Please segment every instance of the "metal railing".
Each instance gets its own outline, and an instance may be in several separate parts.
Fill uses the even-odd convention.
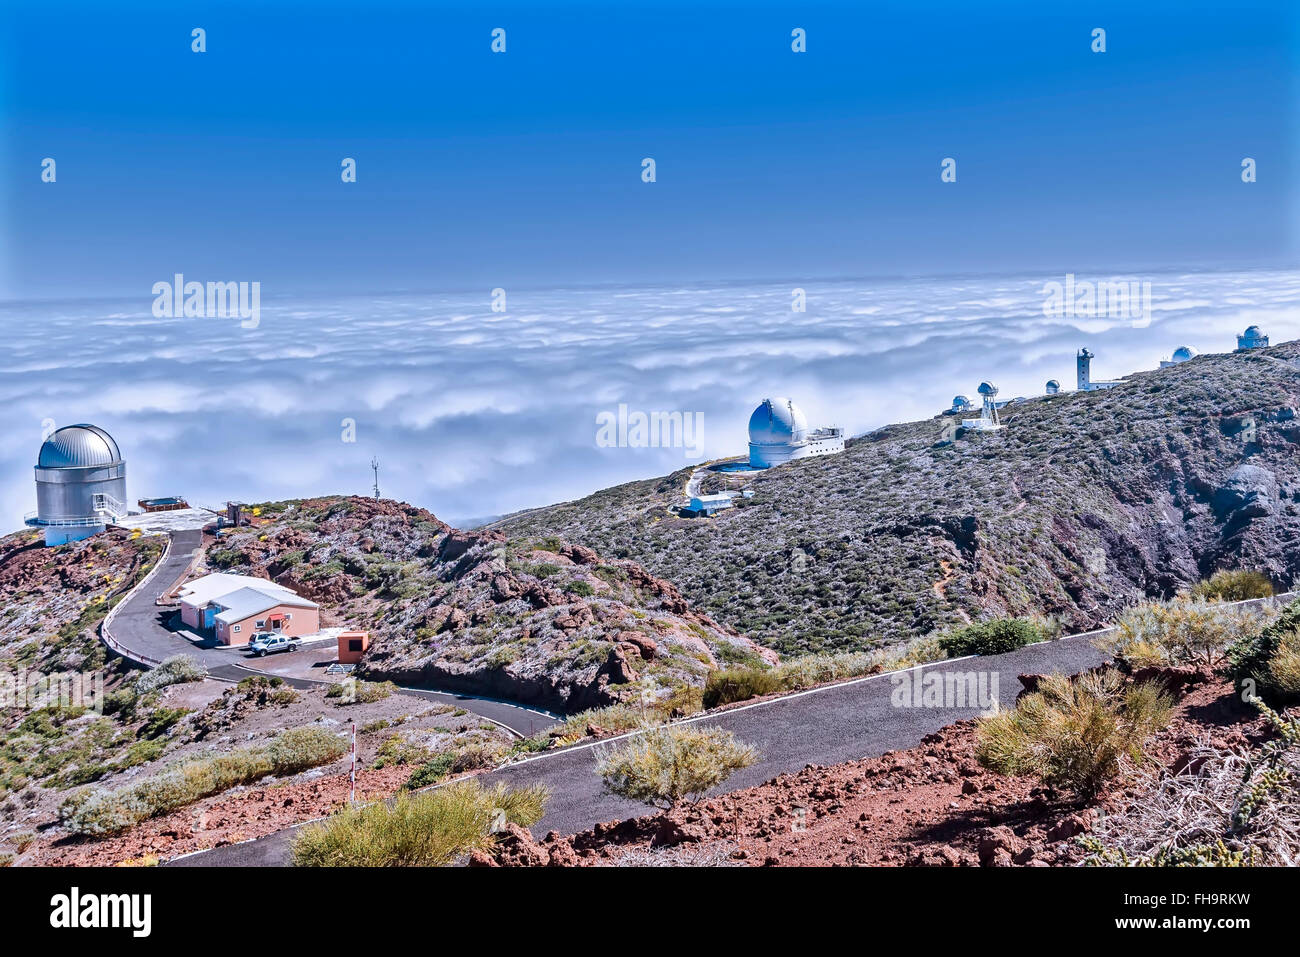
[[[93,515],[67,518],[41,518],[39,511],[32,511],[24,514],[24,524],[29,526],[50,527],[94,527],[114,521],[129,514],[128,507],[112,496],[105,493],[94,493],[92,500]]]
[[[97,512],[102,512],[110,515],[114,518],[126,516],[129,512],[128,506],[106,493],[95,493],[93,497],[93,506]]]

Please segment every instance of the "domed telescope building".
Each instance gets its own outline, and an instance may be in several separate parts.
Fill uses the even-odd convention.
[[[1242,334],[1237,337],[1238,346],[1236,351],[1240,352],[1256,348],[1265,348],[1269,346],[1269,337],[1263,333],[1258,325],[1250,325]]]
[[[976,431],[995,431],[1002,428],[998,411],[999,405],[997,398],[999,391],[998,387],[990,381],[983,381],[978,388],[978,393],[982,398],[981,417],[974,419],[962,419],[962,425],[964,429]]]
[[[809,429],[803,412],[788,398],[765,398],[751,416],[749,423],[749,448],[750,466],[754,468],[767,468],[797,459],[818,455],[832,454],[844,451],[843,430],[838,428]]]
[[[1192,347],[1183,345],[1176,348],[1168,359],[1162,359],[1159,364],[1160,369],[1176,365],[1188,361],[1197,356],[1197,351]]]
[[[26,525],[44,529],[46,546],[58,545],[87,538],[128,514],[124,463],[118,445],[109,433],[93,425],[79,424],[58,429],[42,444],[35,469],[37,511],[26,517]]]

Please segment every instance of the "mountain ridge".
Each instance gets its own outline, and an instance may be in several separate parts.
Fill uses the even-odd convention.
[[[1175,366],[1132,374],[1113,389],[1036,398],[1004,406],[1000,432],[965,432],[951,416],[886,426],[848,442],[845,453],[796,462],[753,475],[754,497],[710,519],[685,519],[672,512],[689,470],[626,484],[497,523],[509,534],[557,535],[615,558],[631,559],[674,584],[701,610],[783,654],[875,647],[982,618],[1026,614],[1053,615],[1072,631],[1095,627],[1136,599],[1167,596],[1223,567],[1255,567],[1284,587],[1300,572],[1300,418],[1300,344],[1294,342],[1244,353],[1203,355]]]

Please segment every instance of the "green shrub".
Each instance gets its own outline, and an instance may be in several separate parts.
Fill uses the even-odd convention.
[[[438,755],[417,768],[403,786],[404,790],[417,790],[437,783],[446,777],[451,771],[456,756],[452,751]]]
[[[1248,608],[1192,598],[1177,598],[1170,601],[1147,603],[1129,608],[1123,612],[1114,631],[1095,640],[1098,647],[1136,667],[1159,665],[1217,664],[1234,642],[1255,633],[1268,621],[1271,614],[1270,610]]]
[[[82,806],[95,796],[97,792],[93,789],[88,787],[79,787],[66,795],[57,808],[57,813],[60,821],[66,823],[70,820]]]
[[[769,667],[742,667],[709,672],[703,692],[703,704],[705,708],[711,708],[776,692],[783,689],[780,679]]]
[[[1033,621],[1025,618],[1009,618],[976,623],[953,631],[939,637],[939,646],[950,659],[972,655],[996,655],[1044,640],[1045,635],[1041,627]]]
[[[620,745],[607,746],[599,750],[596,771],[610,793],[669,810],[683,802],[694,803],[708,790],[724,782],[736,771],[754,764],[758,755],[754,748],[737,740],[730,732],[714,727],[699,728],[686,725],[665,725],[635,736]]]
[[[392,867],[397,866],[429,867],[451,864],[469,852],[489,848],[495,839],[494,829],[507,822],[526,827],[541,819],[548,793],[540,786],[511,791],[500,783],[489,789],[469,780],[419,794],[401,793],[392,803],[382,802],[363,807],[349,808],[317,824],[307,827],[293,843],[293,861],[296,866]]]
[[[148,818],[160,815],[241,784],[249,783],[271,774],[287,775],[328,763],[342,756],[348,748],[341,739],[322,728],[307,727],[284,731],[269,744],[181,762],[156,775],[112,792],[81,793],[60,805],[60,815],[73,833],[96,837],[119,833]]]
[[[1022,698],[1015,707],[981,720],[978,727],[976,757],[983,766],[1004,774],[1033,774],[1051,786],[1070,790],[1086,798],[1094,798],[1107,781],[1121,773],[1123,760],[1141,761],[1144,740],[1167,723],[1173,702],[1155,682],[1127,684],[1121,675],[1113,671],[1083,673],[1074,680],[1058,674],[1048,676],[1037,691]]]
[[[413,741],[405,734],[400,732],[389,735],[382,743],[377,750],[373,767],[377,769],[392,766],[424,763],[432,757],[428,748],[417,741]]]
[[[1268,577],[1257,571],[1243,570],[1218,571],[1208,579],[1200,582],[1191,589],[1190,594],[1193,598],[1231,602],[1270,597],[1274,595],[1274,588]]]
[[[167,732],[185,715],[189,713],[188,709],[180,708],[158,708],[153,711],[146,722],[137,733],[138,737],[146,739],[156,738]]]
[[[1280,639],[1277,648],[1269,661],[1269,672],[1273,685],[1281,696],[1289,700],[1300,698],[1300,632],[1294,631],[1284,634]]]
[[[135,683],[135,690],[138,696],[175,684],[200,681],[207,677],[206,669],[192,656],[182,654],[168,658],[155,668],[142,675]]]
[[[104,695],[103,714],[108,715],[119,714],[128,720],[133,714],[138,698],[133,688],[120,688]]]
[[[1300,634],[1300,598],[1289,603],[1275,620],[1255,633],[1243,636],[1228,647],[1227,658],[1230,672],[1240,690],[1252,692],[1271,704],[1285,706],[1300,700],[1300,692],[1289,690],[1290,684],[1286,677],[1288,652],[1283,650],[1284,661],[1279,667],[1279,673],[1275,675],[1273,663],[1288,636]]]
[[[342,756],[349,749],[344,741],[335,734],[322,727],[303,727],[284,731],[267,746],[266,750],[274,774],[285,775],[295,773],[328,763]]]
[[[396,685],[392,681],[372,682],[348,678],[331,686],[326,693],[326,698],[335,699],[339,705],[370,704],[389,697],[396,689]]]
[[[881,650],[832,654],[808,654],[785,660],[773,666],[758,664],[716,671],[707,676],[703,697],[703,707],[710,708],[776,692],[801,690],[822,684],[909,667],[944,657],[937,639],[924,637]]]
[[[243,554],[237,549],[231,548],[229,549],[211,549],[207,552],[206,561],[211,568],[220,569],[225,569],[235,566],[243,561]]]
[[[476,741],[453,751],[452,772],[458,773],[495,767],[504,759],[507,749],[500,741]]]

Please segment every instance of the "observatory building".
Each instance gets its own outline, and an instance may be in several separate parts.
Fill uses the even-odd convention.
[[[1090,360],[1096,356],[1087,348],[1081,348],[1077,354],[1077,389],[1082,392],[1095,391],[1112,388],[1120,384],[1120,380],[1092,380],[1090,372]]]
[[[970,400],[967,396],[958,394],[954,397],[950,408],[947,414],[955,414],[963,412],[968,412],[972,410],[972,404]]]
[[[962,427],[968,430],[989,431],[997,430],[1002,427],[998,410],[1000,406],[996,399],[999,390],[994,384],[988,381],[983,381],[978,388],[978,392],[982,398],[981,416],[979,418],[962,420]]]
[[[749,423],[749,465],[754,468],[767,468],[797,459],[840,452],[844,450],[843,430],[838,428],[809,429],[804,414],[789,398],[780,397],[764,399],[751,416]]]
[[[1045,391],[1045,395],[1057,395],[1060,391],[1060,385],[1058,380],[1051,379],[1046,382]]]
[[[1269,337],[1263,333],[1258,325],[1250,325],[1242,334],[1237,337],[1237,351],[1244,351],[1256,348],[1265,348],[1269,346]]]
[[[57,545],[86,538],[104,530],[107,525],[127,515],[125,473],[125,465],[116,442],[107,432],[93,425],[79,424],[58,429],[42,444],[35,469],[37,511],[26,517],[26,525],[44,529],[46,545]]]
[[[1188,361],[1193,358],[1198,354],[1196,350],[1189,346],[1181,346],[1174,350],[1170,358],[1161,360],[1159,364],[1159,368],[1164,368],[1182,363]]]

